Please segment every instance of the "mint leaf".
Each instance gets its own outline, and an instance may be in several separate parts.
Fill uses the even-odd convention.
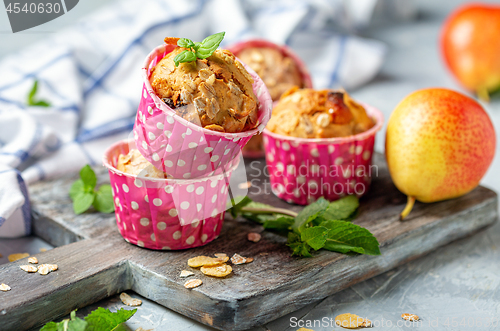
[[[77,194],[73,200],[73,209],[76,215],[83,213],[93,204],[95,193],[83,192],[81,192]]]
[[[58,331],[58,324],[60,323],[51,322],[49,322],[43,326],[40,330],[41,331]]]
[[[225,32],[220,32],[207,37],[198,45],[197,44],[196,52],[196,56],[201,59],[204,59],[212,55],[214,51],[218,48],[225,35]]]
[[[231,199],[231,202],[227,204],[228,210],[233,218],[236,218],[242,214],[241,209],[253,201],[249,197],[245,196],[238,196],[233,199]]]
[[[326,242],[323,248],[332,251],[336,251],[342,253],[346,253],[350,251],[362,254],[375,255],[381,255],[377,239],[366,229],[350,222],[334,220],[330,220],[321,223],[321,226],[326,228],[329,230],[326,237]]]
[[[29,106],[33,106],[50,107],[50,103],[46,102],[48,101],[38,100],[40,101],[35,100],[35,97],[38,90],[38,80],[35,80],[31,89],[28,94],[27,99],[27,105]]]
[[[86,190],[86,191],[91,190],[95,188],[97,182],[97,178],[94,171],[93,171],[91,167],[88,164],[82,168],[80,172],[80,177],[83,183]]]
[[[83,181],[80,179],[79,179],[73,183],[70,189],[69,195],[72,200],[75,200],[76,196],[80,193],[85,191]]]
[[[197,57],[193,51],[188,50],[184,50],[184,51],[180,53],[174,57],[174,61],[176,68],[179,64],[180,63],[196,61]]]
[[[103,213],[110,213],[114,211],[115,207],[113,201],[112,189],[110,185],[108,184],[103,184],[105,185],[101,185],[99,189],[96,193],[94,198],[93,205],[96,210]]]
[[[90,313],[85,319],[88,324],[87,331],[111,331],[113,330],[133,316],[138,309],[130,310],[120,309],[114,313],[105,308],[99,307],[99,308]]]
[[[292,225],[294,222],[294,218],[288,217],[280,217],[278,218],[266,220],[263,223],[263,227],[266,229],[271,229],[280,231],[281,230],[289,230]],[[266,215],[267,216],[271,216],[276,217],[275,215]]]
[[[358,198],[354,195],[350,195],[335,201],[331,202],[329,206],[324,213],[321,214],[322,217],[329,220],[343,220],[350,219],[354,215],[357,210],[359,206],[359,202]]]
[[[87,322],[77,317],[76,316],[76,310],[70,313],[70,319],[65,319],[59,323],[51,322],[44,325],[40,330],[41,331],[87,331]]]
[[[185,38],[180,38],[177,43],[178,46],[185,48],[190,48],[194,47],[194,42],[192,40]]]
[[[326,240],[326,236],[329,231],[327,228],[320,226],[314,226],[316,227],[305,228],[301,233],[301,241],[306,243],[315,250],[321,249],[325,244]]]
[[[292,227],[294,231],[298,232],[300,233],[305,227],[305,226],[320,214],[324,212],[329,206],[329,202],[322,197],[321,196],[318,200],[305,207],[297,216]]]
[[[287,245],[291,248],[292,252],[292,256],[296,255],[299,256],[308,257],[312,257],[309,250],[309,246],[305,243],[300,241],[300,237],[296,234],[292,232],[288,232],[288,243]]]

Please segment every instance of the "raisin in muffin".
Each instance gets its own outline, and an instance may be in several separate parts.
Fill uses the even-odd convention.
[[[150,83],[156,94],[182,117],[191,122],[201,126],[206,129],[223,132],[234,133],[250,130],[256,128],[258,124],[258,101],[252,89],[253,79],[240,62],[236,60],[233,54],[226,50],[219,49],[206,59],[190,62],[180,63],[176,68],[173,58],[186,49],[178,47],[163,58],[153,69],[150,76]]]
[[[371,128],[374,124],[373,120],[368,116],[364,108],[353,100],[345,91],[320,90],[308,89],[292,89],[283,95],[273,110],[273,114],[267,125],[267,129],[272,132],[283,135],[301,138],[323,138],[344,137],[354,135],[366,131]]]

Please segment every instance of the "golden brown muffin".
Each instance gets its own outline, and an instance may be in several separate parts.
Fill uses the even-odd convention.
[[[137,149],[131,149],[127,155],[121,154],[119,157],[118,162],[116,168],[120,171],[133,175],[140,175],[141,177],[162,178],[172,178],[168,175],[159,170],[146,160],[142,155]]]
[[[219,49],[206,59],[189,62],[181,63],[176,67],[173,60],[175,56],[186,49],[178,47],[163,58],[154,68],[150,77],[150,82],[156,94],[161,98],[182,117],[191,122],[210,130],[233,133],[254,129],[258,124],[258,101],[252,89],[253,79],[231,52]]]
[[[275,133],[288,136],[303,138],[323,138],[344,137],[360,133],[366,131],[371,128],[374,124],[373,120],[368,116],[364,108],[353,100],[350,97],[345,91],[319,90],[308,89],[292,89],[284,94],[274,109],[272,116],[267,125],[267,129]]]
[[[273,101],[277,101],[283,93],[296,86],[300,88],[304,87],[301,74],[294,60],[284,55],[277,49],[266,47],[250,47],[243,50],[237,54],[238,58],[253,69],[265,83],[269,91]]]

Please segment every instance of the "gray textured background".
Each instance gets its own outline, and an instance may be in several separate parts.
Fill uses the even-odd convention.
[[[393,330],[408,330],[418,327],[396,325],[403,311],[418,314],[423,320],[417,330],[495,330],[500,328],[500,253],[498,245],[500,241],[500,223],[491,228],[447,246],[423,258],[364,282],[254,330],[270,330],[274,331],[295,330],[300,327],[290,327],[290,317],[306,320],[320,320],[325,317],[332,318],[341,313],[348,312],[364,316],[381,325],[374,329]],[[445,16],[455,7],[466,1],[448,0],[416,0],[419,13],[414,21],[387,24],[381,23],[365,32],[364,36],[384,41],[388,46],[388,54],[384,66],[375,80],[352,93],[356,99],[373,105],[382,110],[387,119],[395,106],[406,95],[419,88],[442,86],[465,92],[448,73],[441,60],[438,47],[439,29]],[[12,35],[5,10],[0,10],[0,57],[50,35],[109,1],[97,0],[82,0],[73,11],[53,21],[27,31]],[[138,312],[127,324],[130,329],[134,330],[140,327],[158,330],[212,330],[151,302],[145,300]],[[0,239],[1,264],[7,262],[6,257],[9,253],[24,252],[37,253],[40,247],[51,247],[36,238],[23,238],[14,240]],[[497,157],[482,183],[500,192],[500,163],[497,151]],[[500,99],[485,105],[498,131],[500,127]],[[82,315],[99,306],[118,308],[123,306],[117,296],[78,311]],[[383,152],[384,132],[377,137],[377,149]],[[486,319],[496,318],[497,326],[485,326]],[[316,331],[333,329],[333,327],[316,326],[311,328]]]

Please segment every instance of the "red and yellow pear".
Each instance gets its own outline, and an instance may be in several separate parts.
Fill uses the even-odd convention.
[[[439,88],[431,88],[417,91],[404,98],[396,107],[389,119],[386,136],[386,156],[389,170],[394,183],[399,190],[408,196],[408,203],[400,218],[405,218],[411,210],[415,200],[427,203],[455,198],[466,194],[477,186],[489,167],[495,154],[496,138],[494,127],[488,115],[478,102],[462,94],[451,90]]]

